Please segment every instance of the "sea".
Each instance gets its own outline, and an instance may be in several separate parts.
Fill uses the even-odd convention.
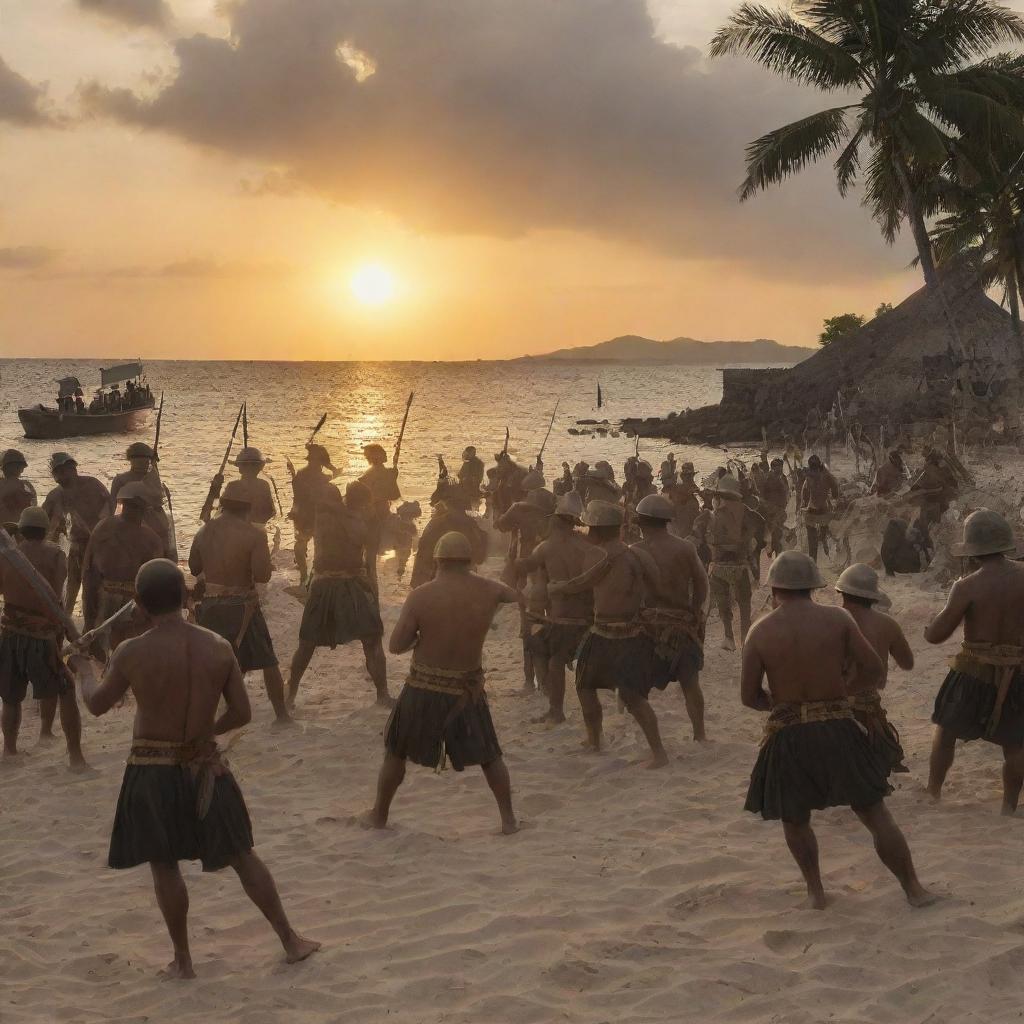
[[[287,459],[298,469],[304,462],[304,446],[322,414],[328,417],[316,440],[326,446],[343,483],[365,471],[362,445],[378,441],[391,453],[397,439],[409,394],[414,395],[401,451],[399,484],[406,499],[419,501],[427,515],[427,501],[436,484],[439,453],[454,474],[464,447],[472,443],[487,466],[503,445],[508,427],[510,453],[519,463],[534,463],[555,414],[543,460],[549,484],[564,462],[610,460],[621,480],[621,465],[634,451],[634,440],[624,435],[570,434],[580,420],[603,420],[612,432],[623,418],[656,416],[717,402],[721,395],[721,369],[713,367],[526,361],[422,362],[218,362],[166,360],[145,362],[146,378],[155,395],[164,395],[159,450],[161,476],[171,492],[179,549],[185,551],[195,531],[212,475],[219,469],[241,402],[247,402],[249,441],[270,459],[264,474],[275,482],[285,514],[291,502]],[[22,449],[30,463],[25,475],[43,496],[53,484],[46,465],[53,450],[72,451],[82,472],[108,482],[125,467],[124,450],[132,440],[153,441],[157,416],[132,433],[51,441],[27,440],[16,415],[20,406],[55,403],[59,377],[78,376],[88,398],[98,385],[100,368],[123,362],[124,358],[101,360],[0,360],[0,447]],[[656,469],[670,449],[680,462],[691,460],[702,476],[724,461],[721,450],[641,439],[640,452]],[[290,528],[285,521],[283,543],[291,541]],[[243,444],[240,426],[235,450]],[[596,404],[600,384],[603,406]]]

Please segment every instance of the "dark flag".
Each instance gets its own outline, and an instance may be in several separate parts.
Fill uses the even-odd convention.
[[[597,390],[597,406],[600,410],[603,404],[603,399],[601,386],[598,381]]]

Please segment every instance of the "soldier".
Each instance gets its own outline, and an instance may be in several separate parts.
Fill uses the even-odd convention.
[[[816,562],[818,553],[819,542],[828,555],[829,524],[834,516],[834,503],[839,499],[839,486],[834,476],[823,465],[820,458],[815,454],[808,459],[807,470],[800,492],[800,505],[803,512],[807,532],[809,556]]]
[[[477,520],[468,514],[469,501],[463,489],[457,485],[449,485],[441,494],[440,500],[435,503],[431,517],[421,534],[415,555],[410,585],[414,589],[434,578],[435,572],[434,550],[441,537],[450,532],[462,533],[470,544],[472,554],[471,558],[474,568],[486,559],[488,543],[487,537]]]
[[[731,651],[736,649],[732,610],[733,600],[738,605],[740,621],[740,640],[742,644],[750,627],[752,591],[749,560],[750,542],[746,508],[742,501],[740,483],[729,474],[719,478],[713,494],[713,509],[708,520],[706,534],[711,553],[711,563],[709,567],[710,586],[724,629],[723,649]]]
[[[899,450],[895,449],[890,452],[886,461],[877,468],[875,476],[870,492],[880,497],[890,497],[897,492],[904,481],[903,463]]]
[[[675,509],[672,528],[675,535],[684,538],[692,536],[695,522],[701,510],[698,496],[701,492],[695,481],[696,472],[693,462],[684,462],[680,468],[678,484],[668,493]]]
[[[0,467],[2,474],[0,481],[0,523],[16,523],[20,515],[26,508],[37,505],[38,501],[35,490],[31,483],[22,479],[22,475],[27,466],[25,456],[19,451],[9,448],[0,458]]]
[[[474,446],[467,446],[462,455],[462,464],[458,472],[458,482],[472,502],[479,499],[480,490],[484,479],[484,464],[478,456]]]
[[[760,483],[761,507],[769,532],[769,554],[773,556],[780,554],[783,550],[784,536],[790,493],[790,488],[783,471],[784,464],[782,459],[776,458],[771,461],[769,471]]]
[[[910,485],[910,490],[921,505],[921,517],[928,526],[939,522],[958,490],[956,478],[950,470],[942,454],[934,449],[928,449],[925,456],[926,464]]]
[[[390,512],[391,501],[401,500],[401,493],[397,481],[397,470],[386,465],[387,453],[381,445],[375,443],[364,446],[363,453],[369,465],[368,469],[358,480],[370,489],[371,496],[370,517],[369,522],[370,532],[367,538],[367,567],[370,583],[375,592],[378,588],[377,575],[377,561],[383,526]]]
[[[144,487],[147,495],[147,508],[145,522],[157,535],[166,541],[170,536],[170,527],[169,520],[163,508],[164,496],[163,486],[156,464],[156,456],[152,449],[144,442],[135,442],[126,449],[125,457],[129,462],[129,470],[116,475],[112,481],[110,490],[111,510],[117,509],[119,491],[126,483],[133,482]]]
[[[300,574],[300,584],[304,586],[308,578],[308,547],[315,525],[316,506],[336,472],[326,448],[321,445],[310,442],[306,446],[308,464],[292,476],[293,506],[289,516],[293,520],[295,534],[294,559]]]
[[[260,450],[254,447],[246,447],[240,450],[233,463],[238,470],[240,478],[236,483],[242,486],[235,488],[235,493],[240,494],[245,493],[249,499],[248,521],[262,527],[275,516],[276,509],[270,483],[259,477],[267,461]]]

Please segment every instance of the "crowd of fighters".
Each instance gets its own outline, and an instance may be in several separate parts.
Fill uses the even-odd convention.
[[[663,463],[658,486],[651,466],[637,457],[627,461],[621,486],[610,463],[566,465],[548,488],[542,464],[524,468],[502,451],[489,470],[469,447],[456,474],[441,466],[430,519],[418,539],[409,592],[388,642],[392,655],[413,651],[409,675],[396,701],[389,694],[377,575],[379,551],[395,547],[400,575],[411,553],[417,507],[401,501],[397,472],[378,443],[364,448],[368,469],[341,489],[327,449],[311,442],[293,479],[295,555],[304,610],[287,681],[280,670],[258,591],[272,576],[267,528],[276,510],[260,451],[244,447],[233,461],[239,476],[223,484],[218,511],[199,527],[186,560],[192,583],[172,559],[161,478],[148,445],[132,444],[110,490],[65,451],[51,455],[53,486],[41,503],[23,475],[27,460],[14,449],[3,454],[0,512],[10,534],[1,560],[0,690],[5,759],[17,756],[22,704],[31,683],[46,740],[58,711],[72,768],[84,769],[77,690],[90,713],[103,715],[132,694],[136,708],[134,737],[115,817],[108,864],[117,869],[148,863],[174,948],[173,975],[192,976],[186,921],[188,896],[177,862],[198,859],[208,871],[231,866],[279,936],[289,961],[301,960],[319,947],[292,929],[267,869],[256,856],[245,802],[219,751],[216,738],[249,722],[251,713],[242,675],[259,670],[278,724],[288,724],[315,650],[360,642],[378,703],[391,708],[375,802],[363,823],[384,828],[408,761],[433,768],[480,766],[497,802],[503,833],[517,831],[511,784],[487,702],[482,661],[487,633],[501,605],[517,606],[522,628],[525,687],[546,694],[545,723],[564,723],[567,672],[573,671],[589,749],[602,749],[602,691],[613,691],[644,733],[655,770],[668,763],[650,693],[678,681],[696,740],[706,739],[700,682],[709,596],[719,611],[727,649],[736,648],[732,606],[738,605],[742,703],[767,715],[765,735],[750,779],[746,809],[782,824],[814,907],[825,906],[811,811],[849,805],[871,833],[879,856],[916,907],[934,899],[917,879],[907,843],[885,806],[890,773],[907,771],[898,735],[880,704],[890,659],[909,670],[914,657],[869,565],[853,564],[836,582],[843,608],[815,603],[812,593],[825,585],[812,556],[786,547],[790,483],[768,452],[742,479],[723,468],[698,485],[693,464]],[[966,519],[958,556],[975,560],[925,635],[940,644],[963,625],[964,645],[936,698],[928,791],[938,800],[958,740],[986,739],[1004,751],[1004,813],[1015,812],[1024,777],[1024,567],[1013,561],[1013,531],[998,514],[981,509]],[[835,481],[813,456],[797,500],[809,532]],[[510,538],[501,580],[479,575],[489,536],[475,511],[483,500],[493,528]],[[773,557],[766,577],[773,607],[751,625],[751,596],[764,552]],[[70,617],[80,606],[84,630]]]

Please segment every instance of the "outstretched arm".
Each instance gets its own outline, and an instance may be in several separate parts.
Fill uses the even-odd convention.
[[[951,589],[946,605],[934,620],[926,627],[924,635],[926,641],[932,644],[944,643],[950,637],[963,620],[970,606],[970,602],[963,581],[957,581]]]
[[[79,681],[84,704],[91,714],[98,717],[104,714],[116,705],[125,695],[130,685],[127,677],[122,668],[124,659],[120,647],[112,656],[100,681],[96,679],[94,664],[91,658],[81,655],[73,656],[69,662]]]

